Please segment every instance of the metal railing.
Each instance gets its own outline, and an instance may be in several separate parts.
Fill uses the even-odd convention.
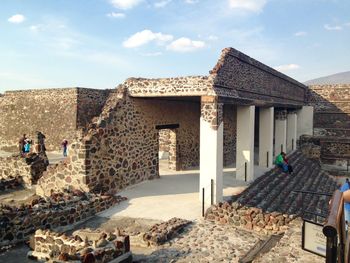
[[[330,206],[330,211],[325,224],[324,223],[323,232],[327,238],[326,255],[326,263],[342,263],[349,262],[349,240],[347,237],[345,228],[344,207],[344,203],[343,194],[338,190],[336,190],[331,201]]]

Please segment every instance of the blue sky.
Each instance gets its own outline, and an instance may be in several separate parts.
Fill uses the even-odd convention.
[[[64,87],[113,88],[129,77],[169,77],[187,75],[207,75],[209,70],[214,66],[223,48],[231,46],[264,63],[300,81],[304,81],[326,75],[350,70],[350,1],[344,0],[142,0],[1,0],[0,12],[0,92],[16,89]]]

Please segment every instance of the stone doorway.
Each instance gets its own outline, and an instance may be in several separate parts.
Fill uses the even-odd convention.
[[[179,159],[178,154],[179,156],[179,152],[177,140],[177,129],[175,128],[165,128],[159,127],[158,131],[159,151],[159,163],[162,164],[166,163],[168,169],[174,171],[180,170]]]

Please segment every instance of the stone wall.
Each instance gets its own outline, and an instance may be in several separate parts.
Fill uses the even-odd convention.
[[[48,167],[47,171],[44,172],[42,176],[38,181],[36,188],[36,193],[41,196],[50,196],[52,192],[60,192],[64,190],[77,189],[83,191],[90,191],[88,184],[89,182],[87,176],[87,167],[91,168],[87,159],[88,153],[84,142],[75,142],[71,144],[70,155],[63,161],[57,164],[51,165]]]
[[[35,131],[40,130],[46,135],[46,146],[48,150],[58,150],[63,139],[67,139],[69,142],[73,141],[78,130],[84,127],[90,122],[92,118],[99,115],[109,93],[109,91],[97,90],[78,88],[68,88],[64,89],[28,90],[6,92],[0,99],[0,148],[7,150],[17,150],[18,140],[23,134],[27,134],[29,138],[35,137]]]
[[[181,163],[181,169],[199,165],[199,131],[200,105],[195,101],[183,101],[153,100],[133,98],[128,96],[125,88],[119,88],[112,93],[107,101],[102,113],[96,121],[90,125],[86,137],[73,145],[69,157],[66,162],[48,170],[40,180],[36,192],[41,195],[49,195],[51,191],[58,191],[68,188],[76,188],[86,191],[114,191],[123,189],[127,186],[141,181],[158,177],[158,150],[159,146],[157,125],[177,124],[180,126],[176,130],[176,140],[181,152],[179,163]]]
[[[170,141],[170,134],[171,130],[169,129],[162,129],[160,130],[159,131],[159,151],[162,152],[169,152],[170,148],[170,146],[169,148],[171,142]]]
[[[315,85],[309,87],[309,94],[308,96],[309,104],[314,107],[314,135],[319,136],[344,137],[350,137],[350,84],[341,84],[337,85]]]
[[[26,187],[31,187],[32,185],[37,183],[38,179],[42,176],[48,165],[47,158],[42,156],[34,153],[29,153],[26,157],[22,157],[18,155],[15,155],[10,157],[0,158],[0,180],[6,181],[10,181],[19,182]]]
[[[236,125],[237,121],[237,109],[235,105],[224,105],[223,118],[224,127],[223,138],[224,136],[223,145],[223,150],[224,166],[227,166],[232,164],[235,163],[236,159],[236,143],[237,129]]]
[[[72,236],[47,230],[38,230],[36,231],[31,244],[33,251],[28,252],[28,258],[32,259],[49,261],[52,260],[62,262],[93,262],[106,263],[115,260],[121,260],[117,262],[132,262],[132,257],[130,251],[130,247],[129,236],[120,236],[118,232],[110,233],[106,233],[98,230],[83,230],[74,232]]]
[[[323,163],[345,166],[350,158],[350,84],[340,84],[338,85],[313,85],[309,87],[308,100],[309,104],[314,107],[314,138],[304,137],[303,139],[303,143],[307,143],[310,141],[320,147],[321,155],[321,159]]]
[[[125,81],[124,85],[128,88],[128,92],[130,96],[135,97],[149,97],[184,96],[193,96],[214,95],[212,87],[213,87],[213,79],[209,76],[187,76],[189,77],[167,78],[152,79],[134,78],[130,78]]]
[[[231,203],[226,202],[211,206],[206,212],[205,218],[210,221],[219,223],[224,224],[231,224],[235,226],[258,232],[265,234],[280,234],[285,232],[288,229],[287,224],[297,217],[294,215],[283,214],[278,212],[270,212],[272,213],[265,212],[261,209],[253,207],[249,207],[243,206],[237,203]]]
[[[214,79],[214,89],[217,95],[243,99],[264,101],[265,103],[284,104],[303,105],[305,101],[307,93],[307,87],[293,79],[273,69],[250,57],[232,48],[225,48],[222,52],[221,56],[216,65],[210,72],[211,75]]]
[[[91,122],[94,117],[98,117],[101,113],[111,91],[112,90],[102,90],[88,89],[78,88],[77,91],[77,128],[85,128]]]
[[[322,162],[328,164],[336,164],[342,166],[347,166],[347,160],[350,160],[350,138],[345,138],[335,137],[335,138],[320,136],[308,136],[304,135],[300,137],[300,146],[306,145],[306,147],[309,145],[314,145],[318,146],[319,154]]]
[[[27,240],[37,229],[51,229],[59,227],[64,228],[70,228],[76,223],[89,218],[97,213],[106,209],[126,199],[125,198],[112,196],[102,195],[83,194],[82,192],[76,191],[71,194],[57,194],[46,200],[42,198],[37,199],[33,199],[32,203],[27,205],[22,205],[18,207],[13,206],[1,205],[0,214],[0,247],[16,243]]]

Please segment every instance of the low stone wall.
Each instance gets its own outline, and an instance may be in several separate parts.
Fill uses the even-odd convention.
[[[320,160],[321,156],[321,147],[312,143],[303,143],[300,148],[301,151],[307,158],[312,159]]]
[[[4,181],[8,181],[6,180],[12,181],[15,179],[22,182],[25,187],[30,187],[36,183],[46,169],[48,165],[48,163],[46,155],[39,155],[35,153],[29,153],[26,157],[22,157],[19,155],[15,155],[10,157],[0,158],[0,178]]]
[[[143,240],[147,243],[148,246],[157,246],[162,244],[166,242],[171,239],[182,231],[185,226],[189,225],[192,222],[190,221],[178,218],[173,218],[165,222],[158,224],[156,224],[149,229],[143,236]]]
[[[350,138],[331,137],[315,136],[310,136],[302,135],[299,140],[300,145],[311,144],[315,145],[319,147],[321,162],[329,164],[343,164],[344,166],[347,164],[347,160],[350,160]]]
[[[236,227],[240,227],[249,230],[253,230],[265,234],[280,234],[285,232],[288,228],[287,225],[297,216],[293,215],[282,214],[278,212],[266,213],[259,208],[242,206],[235,202],[231,204],[227,202],[217,204],[212,206],[206,211],[205,219],[210,221],[219,223],[224,224],[231,224]]]
[[[61,233],[57,233],[47,230],[37,230],[31,242],[31,248],[34,249],[27,254],[30,259],[45,260],[53,260],[61,262],[87,262],[106,263],[115,260],[119,262],[132,262],[132,256],[130,252],[130,247],[129,236],[121,236],[116,233],[107,233],[97,230],[93,231],[89,230],[74,232],[71,237]]]
[[[36,229],[52,229],[56,228],[69,229],[76,223],[85,220],[99,212],[104,210],[126,199],[126,198],[118,196],[96,195],[83,193],[79,191],[69,193],[54,194],[50,199],[39,198],[33,199],[32,203],[18,207],[15,206],[1,205],[0,210],[0,247],[17,243],[26,240],[34,233]]]
[[[61,192],[61,191],[77,189],[86,192],[90,191],[87,184],[90,183],[86,177],[86,168],[87,164],[86,157],[86,151],[83,143],[72,143],[70,150],[70,156],[63,161],[59,163],[54,165],[50,165],[47,170],[44,172],[42,177],[38,180],[38,184],[36,188],[36,194],[40,196],[50,196],[52,192]]]

